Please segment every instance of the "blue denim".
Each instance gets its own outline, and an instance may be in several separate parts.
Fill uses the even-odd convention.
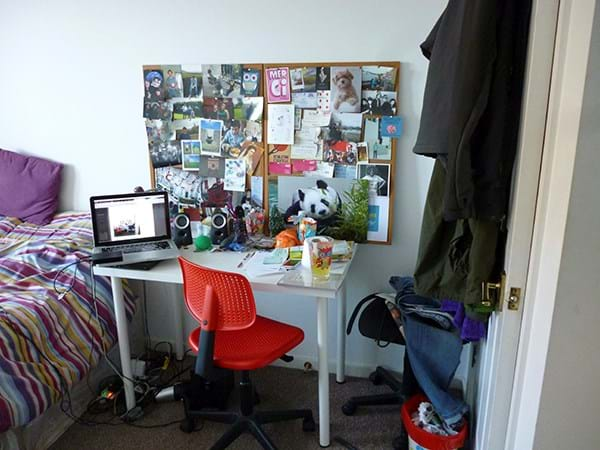
[[[453,396],[449,391],[449,387],[460,361],[460,357],[462,349],[462,341],[450,315],[450,326],[447,326],[446,313],[440,310],[441,302],[427,297],[419,296],[414,293],[414,283],[411,277],[391,277],[390,283],[397,291],[396,302],[402,313],[402,320],[405,332],[406,350],[415,376],[420,386],[433,405],[438,414],[451,426],[460,422],[464,414],[468,411],[468,407],[464,401]]]

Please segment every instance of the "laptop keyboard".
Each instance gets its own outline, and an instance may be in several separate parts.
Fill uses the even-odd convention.
[[[110,247],[106,247],[102,248],[102,252],[105,253],[119,251],[123,253],[135,253],[139,252],[152,251],[171,248],[168,241],[159,241],[161,242],[140,243],[136,244],[122,245]]]

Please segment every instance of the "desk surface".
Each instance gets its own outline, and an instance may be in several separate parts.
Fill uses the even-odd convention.
[[[333,263],[332,272],[329,279],[324,281],[314,280],[308,270],[302,268],[298,268],[291,271],[254,277],[249,277],[243,268],[237,267],[244,257],[246,253],[230,252],[195,252],[191,249],[180,249],[181,256],[199,265],[222,271],[240,273],[246,276],[255,290],[275,293],[330,298],[335,298],[348,272],[351,262],[339,263]],[[110,276],[119,278],[182,284],[183,280],[179,264],[176,259],[162,261],[150,270],[125,269],[114,266],[109,267],[100,265],[94,267],[95,275]]]

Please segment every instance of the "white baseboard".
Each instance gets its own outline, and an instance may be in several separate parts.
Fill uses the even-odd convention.
[[[288,363],[278,359],[271,364],[272,366],[305,370],[305,363],[309,362],[313,370],[317,370],[317,361],[315,356],[292,354],[294,360]],[[371,372],[376,368],[372,365],[362,365],[347,361],[346,364],[346,375],[348,376],[362,378],[367,378]],[[334,374],[336,373],[336,360],[331,358],[328,365],[329,367],[329,373]],[[159,342],[168,342],[174,347],[174,341],[164,339],[160,340],[151,339],[150,343],[152,347]],[[165,348],[167,347],[162,347],[161,350]],[[391,371],[397,373],[399,372]]]

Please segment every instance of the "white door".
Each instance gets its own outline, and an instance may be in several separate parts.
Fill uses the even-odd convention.
[[[481,359],[476,403],[474,448],[478,450],[504,450],[508,423],[523,309],[522,304],[527,295],[526,282],[528,270],[544,141],[551,78],[559,0],[534,0],[531,21],[520,133],[509,216],[505,266],[506,280],[501,312],[493,313],[490,319],[487,339],[481,343]],[[515,312],[507,308],[511,288],[520,288],[521,304]]]

